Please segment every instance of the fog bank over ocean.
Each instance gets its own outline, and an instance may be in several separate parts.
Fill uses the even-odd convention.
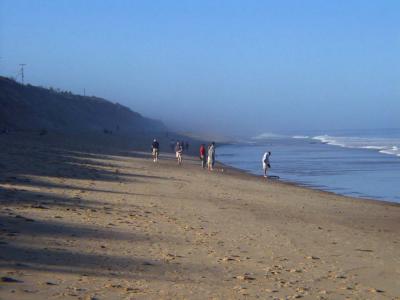
[[[229,165],[243,169],[255,174],[262,174],[261,163],[261,157],[265,151],[272,151],[271,162],[272,168],[270,174],[278,176],[283,180],[344,195],[366,198],[391,201],[400,203],[400,188],[398,184],[400,180],[400,129],[378,129],[374,130],[358,130],[318,131],[293,134],[286,134],[264,133],[232,145],[218,147],[218,160]]]

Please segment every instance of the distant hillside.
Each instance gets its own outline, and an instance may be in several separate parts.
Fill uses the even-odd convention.
[[[50,89],[28,85],[22,85],[10,79],[0,76],[0,130],[6,129],[22,131],[29,130],[40,130],[44,129],[49,130],[70,132],[87,131],[118,132],[128,134],[132,132],[153,132],[166,131],[165,126],[161,122],[146,118],[124,106],[117,103],[115,104],[101,98],[76,95],[69,92],[61,92]]]

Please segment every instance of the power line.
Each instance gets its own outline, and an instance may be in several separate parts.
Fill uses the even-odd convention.
[[[19,64],[20,68],[21,80],[22,84],[24,84],[24,66],[26,66],[26,64]]]

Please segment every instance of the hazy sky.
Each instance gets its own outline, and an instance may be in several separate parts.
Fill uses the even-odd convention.
[[[400,0],[353,1],[349,0],[337,1],[231,1],[138,1],[0,0],[0,75],[16,76],[19,63],[27,63],[25,72],[26,82],[37,85],[51,86],[80,93],[99,96],[125,105],[147,116],[160,119],[182,130],[216,131],[233,134],[242,133],[253,134],[291,129],[370,128],[400,127]]]

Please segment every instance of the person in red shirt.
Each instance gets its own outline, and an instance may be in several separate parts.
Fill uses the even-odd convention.
[[[201,144],[200,149],[200,157],[202,168],[205,168],[206,164],[206,152],[205,145],[203,144]]]

